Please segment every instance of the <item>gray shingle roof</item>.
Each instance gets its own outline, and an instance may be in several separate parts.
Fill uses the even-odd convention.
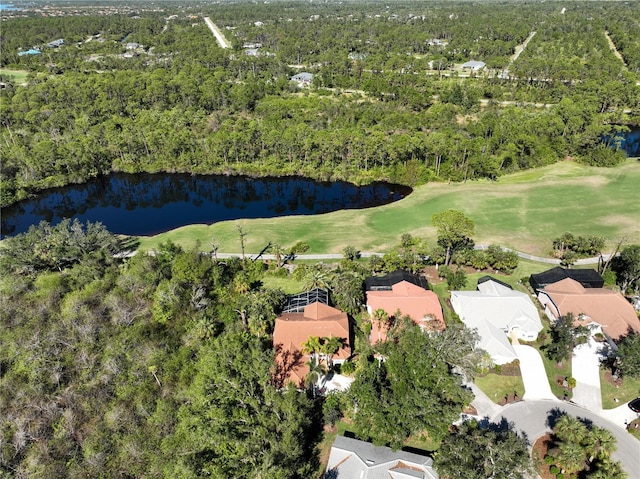
[[[359,440],[342,436],[337,436],[332,447],[327,467],[326,479],[387,479],[391,478],[398,479],[410,479],[414,478],[427,479],[437,479],[438,475],[432,467],[433,460],[427,456],[400,450],[394,451],[387,447],[381,447]]]

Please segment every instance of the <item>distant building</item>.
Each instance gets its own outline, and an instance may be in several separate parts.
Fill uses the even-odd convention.
[[[348,54],[348,58],[351,60],[355,61],[358,60],[363,60],[366,58],[366,54],[354,52],[352,52]]]
[[[64,39],[57,39],[47,44],[47,47],[52,48],[57,48],[64,44],[65,43]]]
[[[464,69],[468,69],[474,71],[478,71],[486,67],[486,63],[479,61],[472,60],[463,64],[462,67]]]
[[[426,43],[430,46],[433,46],[444,47],[448,45],[448,41],[440,39],[434,38],[435,39],[431,39]]]
[[[37,55],[41,54],[41,51],[36,49],[28,49],[30,50],[22,51],[18,52],[19,57],[20,56],[33,55]]]
[[[313,79],[313,74],[306,72],[302,72],[293,76],[290,80],[298,83],[299,86],[308,86],[312,83]]]
[[[388,318],[398,320],[403,316],[409,316],[413,322],[425,330],[443,331],[446,327],[441,306],[438,297],[434,292],[429,290],[426,279],[402,270],[398,270],[381,277],[372,276],[365,279],[367,311],[372,318],[377,310],[382,310],[386,313]],[[372,327],[369,340],[373,344],[387,339],[387,325],[380,324],[378,320],[372,319]],[[396,317],[399,311],[401,317]]]

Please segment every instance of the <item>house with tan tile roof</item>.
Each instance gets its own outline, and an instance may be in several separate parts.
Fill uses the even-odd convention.
[[[632,305],[619,293],[605,288],[586,288],[577,281],[567,278],[544,287],[538,294],[538,298],[550,320],[555,321],[560,317],[572,312],[576,325],[598,325],[606,336],[615,341],[626,335],[630,329],[640,334],[640,321],[637,316]]]
[[[409,316],[417,325],[429,330],[444,330],[445,326],[442,308],[437,295],[432,291],[425,289],[427,280],[400,270],[383,277],[373,277],[367,279],[366,304],[367,310],[372,318],[377,310],[382,310],[391,318],[400,319],[396,316]],[[372,328],[370,339],[372,344],[386,340],[387,327],[372,319]]]
[[[303,345],[311,337],[329,338],[336,337],[340,339],[341,346],[333,357],[333,362],[339,364],[343,362],[351,356],[349,321],[347,314],[322,302],[317,296],[312,296],[313,302],[302,307],[299,304],[294,312],[284,312],[280,317],[276,318],[273,336],[273,342],[276,353],[276,375],[275,380],[278,385],[283,386],[288,382],[292,382],[298,387],[303,387],[305,378],[309,371],[308,363],[310,359],[310,355],[303,353]]]

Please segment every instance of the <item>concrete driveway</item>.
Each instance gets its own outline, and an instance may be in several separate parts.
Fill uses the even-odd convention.
[[[520,368],[525,390],[523,400],[549,400],[558,401],[557,397],[552,393],[548,380],[542,359],[538,351],[531,346],[521,345],[512,345],[520,363]]]
[[[572,402],[584,407],[594,412],[602,412],[602,404],[600,378],[599,370],[600,366],[600,356],[599,352],[603,345],[590,337],[588,342],[574,348],[572,359],[572,375],[576,381],[576,386],[573,390]]]

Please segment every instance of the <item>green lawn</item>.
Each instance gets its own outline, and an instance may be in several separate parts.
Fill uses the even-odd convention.
[[[571,377],[571,360],[566,360],[559,364],[547,358],[544,352],[542,350],[540,354],[542,358],[551,389],[554,395],[560,399],[563,399],[565,392],[569,395],[567,397],[569,400],[572,396],[571,391],[557,384],[556,378],[561,377],[559,378]]]
[[[264,286],[268,288],[275,289],[279,288],[283,290],[286,294],[297,294],[303,290],[303,282],[297,281],[290,275],[286,277],[279,277],[267,274],[264,274],[262,278],[263,287]]]
[[[524,385],[521,376],[510,376],[491,373],[484,376],[475,378],[474,382],[493,402],[497,403],[506,396],[512,396],[515,390],[521,399],[524,394]]]
[[[567,161],[541,168],[505,176],[494,182],[483,180],[457,184],[431,183],[417,187],[407,198],[389,205],[369,209],[340,211],[323,215],[231,221],[210,225],[192,225],[152,237],[141,237],[141,248],[149,249],[168,239],[187,247],[193,246],[199,240],[203,249],[208,249],[213,235],[223,252],[240,252],[237,225],[242,225],[247,235],[245,239],[247,252],[258,252],[270,241],[289,247],[299,240],[310,244],[309,253],[341,253],[345,246],[352,245],[362,251],[387,251],[397,244],[403,232],[435,242],[436,230],[431,225],[431,215],[452,208],[461,210],[476,223],[474,238],[477,244],[496,243],[534,254],[547,255],[553,238],[567,231],[580,235],[603,235],[611,248],[618,237],[625,236],[631,241],[640,241],[640,211],[637,207],[640,196],[640,161],[630,160],[618,167],[609,169],[589,167]],[[516,278],[526,275],[526,264],[516,272]]]
[[[26,79],[29,72],[22,70],[12,70],[8,69],[0,68],[0,75],[8,76],[13,77],[14,81],[18,84],[22,84],[26,82]]]
[[[640,396],[640,378],[626,378],[622,380],[617,388],[607,380],[605,378],[605,372],[601,367],[600,371],[601,389],[603,409],[610,409],[618,407],[627,402]],[[617,398],[620,402],[615,402],[613,398]]]

